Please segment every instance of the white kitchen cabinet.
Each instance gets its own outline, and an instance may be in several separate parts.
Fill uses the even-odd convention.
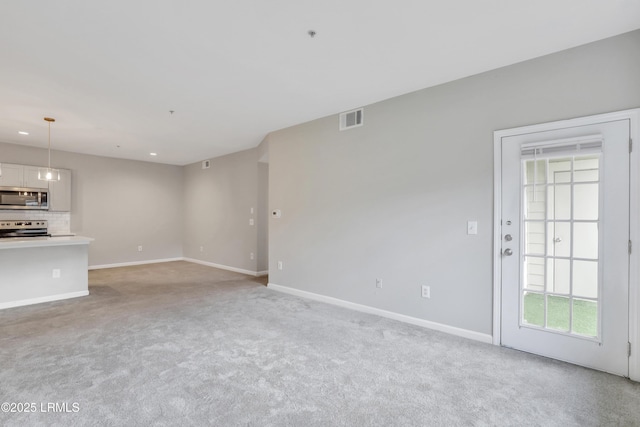
[[[13,187],[19,187],[34,188],[47,189],[48,185],[47,181],[39,180],[38,177],[38,166],[29,166],[13,164],[1,163],[0,168],[1,173],[0,180],[0,186]]]
[[[39,188],[48,189],[48,182],[38,178],[38,167],[32,166],[24,166],[23,173],[23,186],[29,188]]]
[[[49,211],[64,212],[69,212],[71,209],[71,171],[66,169],[59,169],[60,175],[60,181],[49,181]]]
[[[0,186],[9,187],[22,187],[23,179],[23,166],[14,164],[2,163],[0,166]]]

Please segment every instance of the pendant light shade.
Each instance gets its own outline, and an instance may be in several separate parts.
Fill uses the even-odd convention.
[[[60,174],[59,170],[51,168],[51,123],[56,121],[54,118],[46,117],[43,119],[48,122],[48,168],[38,168],[38,179],[45,181],[60,181]]]
[[[39,168],[38,171],[38,178],[39,180],[48,181],[59,181],[60,177],[59,170],[51,168]]]

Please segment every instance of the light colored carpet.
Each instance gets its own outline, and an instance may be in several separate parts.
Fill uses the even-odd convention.
[[[248,276],[183,262],[94,271],[90,272],[90,297],[0,311],[0,402],[36,402],[36,413],[0,413],[0,426],[147,425],[286,426],[449,426],[456,425],[565,426],[640,425],[640,385],[622,378],[361,313],[272,291]],[[67,403],[69,413],[41,411],[42,403]]]

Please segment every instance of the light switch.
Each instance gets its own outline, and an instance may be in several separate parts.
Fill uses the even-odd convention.
[[[254,225],[254,219],[252,218],[250,219],[249,220],[249,225],[252,226]]]
[[[468,221],[467,226],[467,234],[470,235],[477,235],[478,233],[478,225],[477,221]]]

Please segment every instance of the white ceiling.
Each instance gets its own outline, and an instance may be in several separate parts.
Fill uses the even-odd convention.
[[[640,0],[316,0],[114,0],[99,2],[80,0],[7,0],[0,3],[0,141],[42,147],[47,145],[47,124],[42,118],[49,115],[57,120],[52,126],[53,149],[181,165],[254,147],[271,131],[464,77],[640,28]],[[307,34],[309,29],[318,32],[313,39]],[[29,136],[18,135],[19,130],[31,132]]]

